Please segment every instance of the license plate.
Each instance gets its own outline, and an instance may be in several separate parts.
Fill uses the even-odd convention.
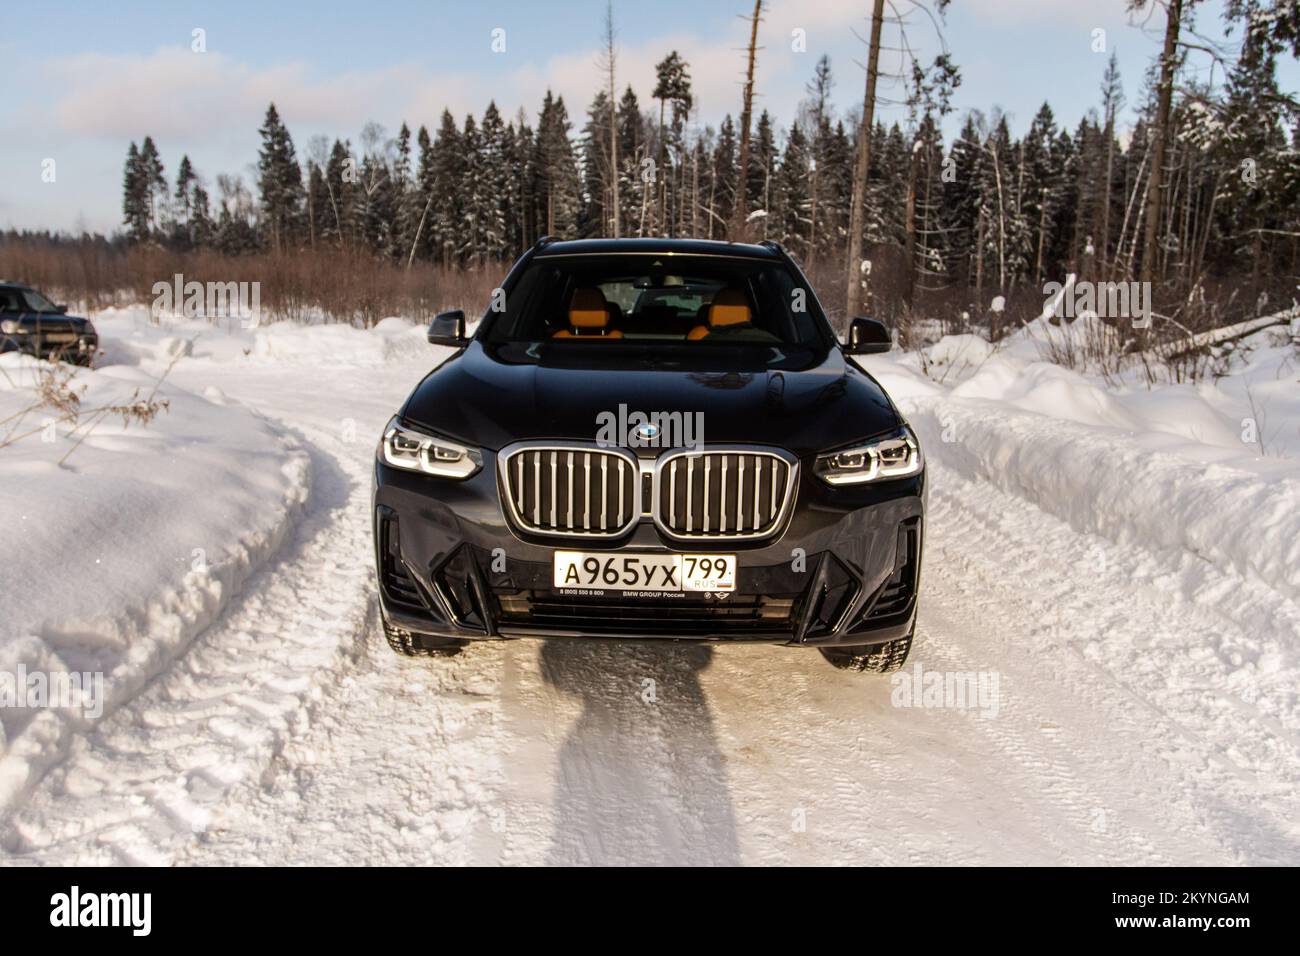
[[[592,553],[572,551],[555,551],[553,564],[555,589],[585,589],[583,590],[728,592],[735,590],[735,554],[711,554]]]
[[[45,343],[70,343],[76,341],[77,337],[76,333],[42,333],[40,337]]]

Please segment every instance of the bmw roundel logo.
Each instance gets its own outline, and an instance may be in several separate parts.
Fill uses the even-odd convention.
[[[660,430],[657,425],[649,423],[637,425],[635,431],[638,436],[646,440],[654,439],[658,435]]]

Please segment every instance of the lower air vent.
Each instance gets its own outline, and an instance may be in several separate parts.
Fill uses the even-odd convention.
[[[864,620],[873,622],[892,617],[907,611],[915,593],[919,555],[918,519],[911,519],[900,525],[898,535],[898,549],[894,572],[882,587]]]
[[[546,591],[525,590],[496,593],[499,610],[498,623],[505,629],[575,632],[590,634],[654,636],[667,638],[790,637],[799,601],[797,595],[732,595],[722,600],[706,599],[689,601],[629,601],[619,597],[587,598],[577,601]]]
[[[380,513],[379,522],[380,578],[385,595],[392,603],[423,611],[425,608],[418,589],[401,559],[399,526],[397,518],[385,509]]]
[[[809,604],[808,637],[831,632],[847,613],[859,590],[858,581],[838,558],[829,553],[825,558],[825,570],[814,580],[813,589],[808,598]]]
[[[469,546],[461,546],[434,573],[434,582],[457,624],[464,627],[486,630],[486,618],[481,598],[482,591],[476,567]]]

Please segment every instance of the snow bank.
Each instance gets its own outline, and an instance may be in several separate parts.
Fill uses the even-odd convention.
[[[278,548],[308,494],[309,459],[298,441],[248,409],[220,397],[216,402],[165,383],[157,392],[171,406],[147,424],[124,426],[121,417],[105,416],[61,466],[57,463],[83,433],[91,416],[82,413],[82,428],[70,437],[71,423],[44,425],[58,416],[45,408],[27,412],[11,434],[40,430],[0,452],[0,563],[6,584],[0,595],[0,678],[16,675],[101,674],[102,698],[67,707],[0,705],[0,807],[7,805],[64,753],[72,735],[132,697],[212,620],[251,571]],[[79,370],[72,382],[84,411],[149,395],[157,378],[133,366],[110,365],[96,370]],[[0,355],[0,419],[9,419],[33,403],[41,363],[23,355]],[[165,336],[151,346],[166,353],[188,348],[186,338]],[[0,431],[3,436],[18,420],[11,419]]]
[[[1300,600],[1300,473],[1289,463],[1270,463],[1248,457],[1248,453],[1189,442],[1167,434],[1103,428],[1015,409],[996,403],[953,399],[916,402],[905,408],[929,455],[970,478],[983,478],[1068,522],[1076,530],[1101,535],[1121,545],[1189,552],[1242,576],[1257,578],[1288,598]]]
[[[427,327],[399,317],[385,318],[368,330],[337,323],[307,324],[281,321],[249,328],[237,318],[210,322],[164,314],[155,321],[145,306],[100,311],[93,320],[105,341],[105,362],[129,365],[169,358],[179,349],[186,355],[228,364],[339,367],[371,367],[405,359],[431,356],[432,350],[426,339]]]
[[[1239,345],[1230,374],[1211,383],[1150,387],[1136,378],[1109,382],[1043,361],[1033,329],[1015,334],[997,351],[973,335],[946,337],[919,357],[914,354],[866,358],[861,364],[880,379],[922,435],[927,456],[967,477],[985,479],[1071,524],[1076,530],[1101,535],[1122,545],[1186,551],[1238,575],[1257,579],[1290,599],[1300,599],[1300,462],[1300,356],[1289,336],[1264,330]],[[1067,334],[1091,334],[1084,328]]]

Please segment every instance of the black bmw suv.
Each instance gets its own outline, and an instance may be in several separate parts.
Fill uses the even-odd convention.
[[[422,380],[386,427],[376,454],[373,512],[381,615],[390,645],[407,655],[456,653],[471,640],[531,637],[771,642],[818,649],[836,667],[883,672],[903,665],[915,628],[925,500],[925,463],[916,437],[880,385],[845,354],[888,351],[890,335],[878,321],[854,319],[846,346],[838,342],[806,278],[781,247],[680,239],[541,241],[516,262],[471,338],[459,310],[435,318],[428,341],[458,349]]]
[[[90,365],[98,347],[98,335],[88,319],[68,315],[66,306],[54,304],[38,291],[22,283],[0,281],[0,352],[20,351],[43,358],[60,359],[82,365]]]

